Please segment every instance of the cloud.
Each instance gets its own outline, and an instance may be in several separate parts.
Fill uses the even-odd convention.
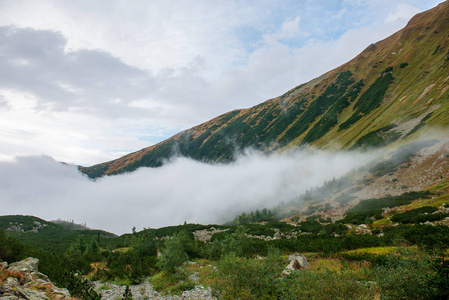
[[[278,43],[282,40],[287,40],[293,38],[297,38],[300,33],[299,26],[300,18],[301,17],[297,16],[292,20],[287,20],[282,23],[281,27],[278,32],[264,35],[263,38],[264,42],[269,45],[274,45]]]
[[[387,15],[386,22],[395,22],[402,19],[408,20],[415,15],[421,12],[421,10],[420,10],[415,7],[405,4],[399,4],[397,7],[396,11],[393,12]]]
[[[152,86],[150,77],[143,71],[129,66],[104,51],[92,50],[82,50],[71,52],[63,51],[67,40],[60,34],[55,32],[31,29],[30,28],[22,29],[11,27],[0,27],[0,67],[2,71],[0,75],[0,88],[20,91],[31,94],[36,96],[42,109],[58,110],[81,110],[85,113],[123,115],[129,101],[143,97]],[[132,113],[138,116],[138,111]]]
[[[80,174],[74,166],[61,164],[46,156],[18,157],[13,162],[0,162],[0,209],[3,215],[12,214],[21,214],[34,215],[48,220],[60,218],[67,219],[74,219],[79,222],[87,222],[88,226],[107,230],[117,233],[129,232],[131,228],[156,227],[179,224],[185,221],[192,223],[219,223],[229,220],[242,211],[272,207],[284,201],[295,199],[307,189],[321,184],[326,180],[341,176],[364,161],[367,156],[354,153],[348,154],[333,154],[319,151],[307,154],[299,152],[268,155],[248,151],[231,164],[208,164],[185,158],[176,158],[168,162],[162,168],[142,168],[132,173],[108,177],[93,181]]]

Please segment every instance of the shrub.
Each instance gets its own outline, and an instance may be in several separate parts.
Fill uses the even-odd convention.
[[[279,299],[336,299],[373,299],[374,289],[372,285],[355,280],[351,274],[340,273],[332,271],[323,271],[319,272],[309,271],[297,271],[282,279],[279,292]]]
[[[213,287],[220,295],[224,299],[273,299],[277,298],[280,275],[283,268],[280,252],[272,247],[269,251],[268,257],[263,260],[244,258],[239,258],[233,252],[223,258],[218,265],[219,275],[219,279]]]
[[[435,207],[425,206],[424,207],[412,210],[402,213],[394,215],[391,219],[394,222],[398,222],[403,224],[412,223],[423,223],[427,221],[433,221],[440,220],[449,214],[441,214],[443,213],[435,214],[432,213],[438,210]]]
[[[251,255],[253,250],[252,247],[252,241],[246,237],[245,228],[239,225],[234,233],[225,237],[221,244],[221,255],[224,256],[232,252],[236,255],[240,257],[247,257]]]
[[[376,273],[376,278],[381,291],[382,299],[431,299],[435,293],[435,289],[431,288],[433,273],[431,262],[427,257],[407,257],[404,259],[394,261],[388,261],[386,265],[377,267],[375,271]]]
[[[183,281],[170,288],[171,295],[172,294],[178,295],[182,294],[182,292],[189,290],[191,290],[195,288],[195,283],[190,281]]]
[[[168,273],[177,273],[179,268],[184,262],[188,260],[188,256],[184,249],[181,238],[177,234],[171,239],[167,240],[165,244],[165,248],[161,251],[161,255],[157,263],[160,269]]]

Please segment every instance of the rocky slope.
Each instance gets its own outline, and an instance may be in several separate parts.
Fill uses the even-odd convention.
[[[267,151],[308,144],[328,150],[342,150],[384,146],[391,144],[400,144],[414,139],[431,128],[449,126],[448,112],[449,108],[449,0],[434,8],[413,17],[406,27],[386,39],[371,45],[353,60],[305,84],[299,86],[278,97],[267,101],[251,108],[232,111],[176,135],[158,144],[130,154],[118,159],[89,167],[79,167],[92,178],[132,171],[140,167],[158,167],[168,158],[174,155],[182,155],[198,160],[227,162],[233,159],[236,151],[249,147]]]
[[[30,299],[37,300],[60,299],[58,300],[72,299],[69,292],[65,289],[56,287],[48,278],[47,276],[37,271],[39,260],[35,258],[28,258],[26,259],[9,265],[5,262],[0,262],[0,298],[9,300]]]

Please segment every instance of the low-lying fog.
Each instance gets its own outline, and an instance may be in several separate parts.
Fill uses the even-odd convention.
[[[59,219],[74,219],[76,223],[87,222],[88,227],[101,229],[120,234],[130,231],[134,225],[139,231],[145,227],[158,227],[181,224],[185,222],[192,223],[215,224],[227,221],[244,211],[274,207],[280,203],[294,199],[308,189],[340,176],[357,166],[368,160],[368,154],[352,153],[330,153],[319,151],[305,154],[298,151],[285,154],[266,155],[247,151],[232,164],[208,164],[181,157],[172,159],[159,168],[141,168],[132,173],[106,177],[93,181],[79,172],[75,166],[62,164],[47,156],[18,157],[12,162],[0,162],[0,215],[18,214],[32,215],[48,220]]]

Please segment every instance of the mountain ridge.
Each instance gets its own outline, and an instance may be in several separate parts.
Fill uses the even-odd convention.
[[[446,117],[449,106],[447,102],[449,74],[449,1],[445,1],[434,8],[414,16],[404,28],[387,38],[369,46],[352,60],[306,83],[300,85],[279,96],[247,109],[236,109],[179,133],[170,138],[155,145],[147,147],[114,160],[89,167],[80,167],[81,171],[93,178],[133,171],[140,167],[159,167],[166,160],[175,155],[185,156],[197,160],[211,162],[231,162],[239,151],[250,147],[264,152],[305,145],[309,145],[327,150],[345,150],[402,143],[411,140],[432,126],[449,126],[449,121]]]

